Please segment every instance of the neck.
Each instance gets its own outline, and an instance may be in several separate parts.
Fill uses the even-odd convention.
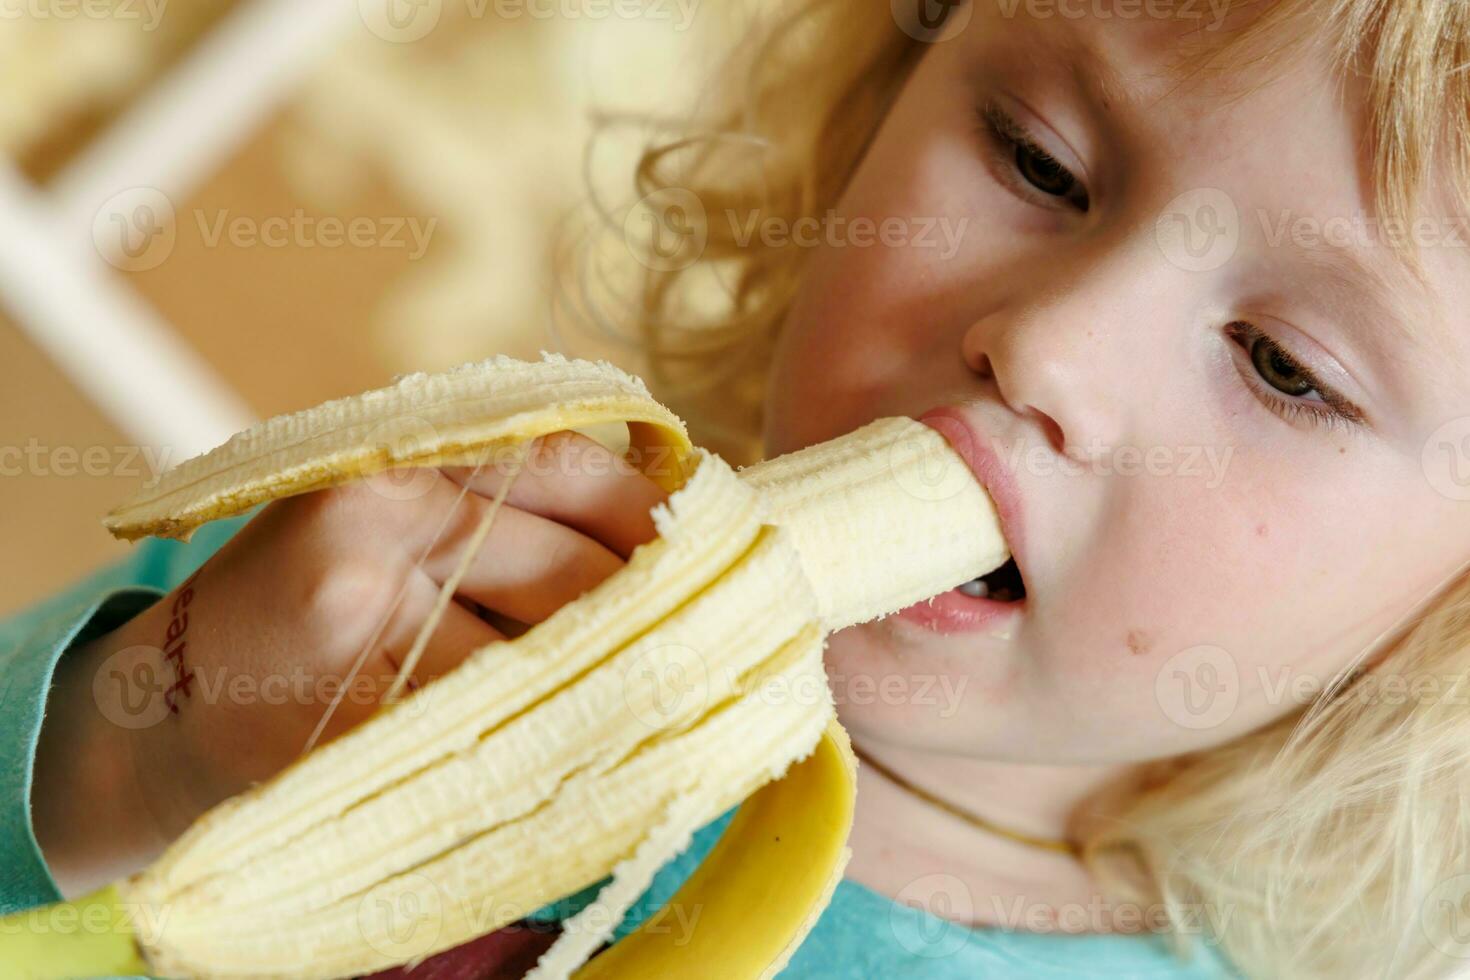
[[[1023,844],[945,811],[860,762],[851,860],[845,876],[889,897],[968,925],[1039,931],[1114,932],[1109,909],[1084,866],[1073,855]],[[851,737],[858,750],[916,787],[962,811],[1022,834],[1054,839],[1074,838],[1091,799],[1129,774],[1128,766],[1036,766],[990,762],[881,742],[854,732]]]

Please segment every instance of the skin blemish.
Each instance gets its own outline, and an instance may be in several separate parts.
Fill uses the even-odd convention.
[[[1131,655],[1140,656],[1146,654],[1151,646],[1151,642],[1144,631],[1137,629],[1130,629],[1126,636],[1126,642]]]
[[[1263,523],[1256,525],[1255,532],[1258,537],[1265,537],[1267,534],[1267,525]]]

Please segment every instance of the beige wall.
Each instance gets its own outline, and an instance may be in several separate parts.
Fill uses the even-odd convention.
[[[696,86],[669,84],[705,35],[658,24],[478,20],[444,24],[423,44],[387,45],[359,30],[324,54],[298,91],[212,176],[175,205],[177,238],[165,262],[144,272],[107,271],[129,283],[261,418],[387,383],[398,372],[430,370],[499,352],[525,357],[556,346],[548,332],[547,261],[554,219],[583,192],[580,156],[593,96],[603,108],[662,110],[672,98],[693,98]],[[68,458],[8,466],[0,483],[6,562],[0,577],[0,616],[47,595],[132,547],[109,539],[99,517],[150,478],[144,462],[126,468],[128,441],[11,322],[0,321],[0,451],[5,464],[26,447],[108,447],[107,473],[59,475]],[[305,217],[437,222],[426,253],[416,259],[400,248],[273,247],[206,240],[221,215],[255,222],[299,212]],[[134,83],[109,104],[58,111],[52,127],[36,135],[0,131],[0,145],[41,185],[121,113],[146,85]],[[212,18],[195,17],[176,45],[152,44],[161,72]],[[623,360],[616,350],[588,340],[570,353]],[[0,93],[0,99],[38,98],[69,104],[39,84],[34,91]],[[632,157],[605,155],[616,185]]]

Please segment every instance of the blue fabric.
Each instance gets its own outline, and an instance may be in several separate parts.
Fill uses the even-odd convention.
[[[842,880],[830,904],[780,976],[784,980],[831,978],[1052,978],[1107,977],[1188,980],[1234,976],[1214,947],[1197,942],[1195,957],[1187,963],[1174,957],[1162,935],[1068,935],[967,928],[888,898],[850,880]],[[29,805],[36,744],[55,665],[66,650],[127,620],[179,585],[258,511],[201,526],[190,542],[146,538],[128,557],[101,569],[58,594],[0,622],[0,866],[0,914],[60,900],[60,894],[37,845]],[[619,925],[613,937],[620,940],[665,903],[714,844],[734,813],[734,808],[696,832],[689,848],[662,868]],[[530,918],[542,921],[564,919],[592,900],[604,881],[537,910]]]
[[[1173,954],[1164,935],[1077,935],[970,928],[893,900],[854,881],[842,879],[821,917],[778,977],[782,980],[844,980],[848,978],[925,978],[929,980],[1020,980],[1075,980],[1086,977],[1128,978],[1132,980],[1208,980],[1238,976],[1217,948],[1200,941],[1188,963]],[[630,933],[672,898],[679,887],[714,845],[738,808],[733,808],[695,833],[688,849],[664,866],[613,932],[614,942]],[[535,912],[530,918],[540,921],[565,919],[594,899],[606,879]]]

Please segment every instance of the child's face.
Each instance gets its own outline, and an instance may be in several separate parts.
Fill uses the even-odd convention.
[[[1437,223],[1419,239],[1430,288],[1420,294],[1397,266],[1385,229],[1375,233],[1361,89],[1339,88],[1325,61],[1306,60],[1246,95],[1210,80],[1178,87],[1163,67],[1178,33],[1210,23],[1113,18],[1027,15],[1024,2],[1009,19],[984,3],[957,37],[928,47],[895,101],[814,249],[776,354],[765,437],[771,455],[825,440],[874,419],[958,403],[1012,466],[1024,532],[1017,554],[1027,593],[1022,609],[994,631],[944,634],[892,617],[833,635],[828,666],[844,722],[887,740],[1022,762],[1119,762],[1159,757],[1219,743],[1295,710],[1470,554],[1470,251],[1443,184],[1431,184],[1424,212]],[[986,129],[980,108],[989,102],[1027,130],[1060,167],[1016,151]],[[898,217],[910,244],[865,243],[854,217]],[[1243,321],[1281,346],[1318,384],[1231,322]],[[1095,58],[1119,75],[1117,90],[1087,94],[1100,75]],[[1193,222],[1191,241],[1170,237],[1182,218]],[[1170,203],[1191,190],[1207,209]],[[1384,698],[1428,695],[1381,687]]]

